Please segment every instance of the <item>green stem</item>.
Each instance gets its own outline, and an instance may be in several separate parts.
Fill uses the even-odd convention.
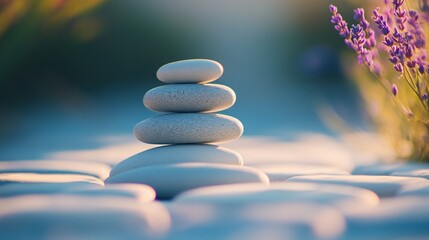
[[[424,103],[421,98],[420,93],[415,88],[414,84],[413,84],[410,82],[412,78],[411,73],[409,71],[408,67],[404,66],[404,68],[410,79],[408,79],[404,74],[404,77],[411,88],[417,96],[417,99],[418,97],[420,103],[423,105],[424,109],[427,109],[426,105]]]

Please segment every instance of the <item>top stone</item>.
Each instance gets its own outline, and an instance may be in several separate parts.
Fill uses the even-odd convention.
[[[206,59],[192,59],[186,60],[178,61],[166,64],[159,68],[157,72],[157,78],[161,81],[167,83],[205,83],[212,82],[218,79],[223,73],[223,68],[221,64],[215,61]]]

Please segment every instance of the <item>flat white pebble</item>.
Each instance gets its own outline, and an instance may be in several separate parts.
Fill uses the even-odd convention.
[[[409,172],[410,173],[414,171],[424,171],[429,169],[429,164],[421,163],[403,162],[387,163],[379,162],[374,163],[358,165],[353,169],[352,174],[357,175],[391,175],[397,173],[405,173]]]
[[[336,237],[344,231],[345,225],[345,220],[341,214],[337,209],[323,204],[309,203],[274,203],[270,202],[266,203],[246,204],[230,206],[199,203],[191,203],[167,202],[165,205],[169,210],[172,217],[172,229],[168,235],[173,239],[208,239],[227,239],[235,237],[239,234],[241,239],[290,239],[292,236],[298,239],[331,238]]]
[[[409,170],[403,170],[395,171],[390,175],[393,176],[398,176],[415,177],[419,177],[424,178],[429,180],[429,168],[425,169],[421,169]]]
[[[30,160],[28,161],[4,161],[0,162],[0,173],[29,173],[52,174],[77,174],[93,176],[99,178],[103,180],[107,178],[110,172],[110,168],[107,164],[92,162],[69,161],[57,160]]]
[[[139,168],[127,171],[108,178],[105,183],[142,183],[150,186],[154,188],[157,194],[157,198],[162,199],[169,199],[184,191],[200,187],[218,185],[240,183],[256,183],[269,184],[269,179],[264,173],[256,169],[248,167],[220,164],[194,163],[183,163],[181,164],[176,164],[152,166],[143,168]]]
[[[154,88],[150,90],[144,95],[143,102],[146,107],[151,110],[161,112],[182,112],[186,113],[199,112],[204,112],[204,113],[221,111],[230,108],[235,102],[236,96],[233,90],[227,86],[216,84],[172,84],[170,85],[166,85]]]
[[[155,190],[151,187],[143,184],[107,184],[104,188],[80,189],[75,189],[71,191],[67,191],[66,193],[71,194],[75,194],[89,197],[93,196],[94,197],[100,197],[104,196],[109,197],[121,197],[133,199],[137,200],[140,202],[149,202],[154,200],[156,196]]]
[[[253,203],[276,203],[297,202],[320,203],[330,204],[342,208],[347,208],[351,207],[355,208],[376,206],[379,201],[377,195],[370,191],[353,187],[304,183],[291,183],[281,184],[277,183],[266,186],[259,184],[236,184],[225,186],[216,186],[200,188],[184,192],[176,197],[173,201],[191,203],[206,203],[227,205],[231,204],[238,205]]]
[[[270,182],[283,182],[290,178],[295,176],[316,175],[324,174],[335,175],[351,175],[347,171],[336,168],[327,166],[314,165],[302,164],[269,164],[267,165],[259,165],[255,167],[266,173],[269,178],[270,178]]]
[[[0,221],[0,230],[2,239],[152,239],[164,235],[170,227],[171,221],[170,215],[165,207],[159,203],[154,202],[141,204],[140,202],[124,198],[106,197],[100,197],[98,198],[66,195],[46,196],[36,196],[24,196],[0,199],[0,206],[1,210]]]
[[[94,190],[92,189],[102,188],[102,186],[100,185],[88,182],[50,182],[46,183],[11,183],[3,185],[0,185],[0,197],[9,197],[23,195],[33,195],[31,194],[44,195],[64,193],[70,191],[87,189]]]
[[[224,145],[230,147],[241,153],[246,162],[246,166],[252,166],[256,167],[260,165],[275,164],[307,164],[312,166],[316,165],[323,166],[327,166],[344,170],[350,172],[355,164],[353,156],[347,148],[336,139],[324,136],[320,134],[305,134],[297,139],[288,141],[284,141],[268,137],[251,137],[247,136],[236,141]]]
[[[137,139],[143,142],[153,144],[173,144],[196,143],[209,143],[233,140],[239,138],[243,132],[243,125],[238,119],[228,116],[220,114],[181,113],[176,114],[167,114],[147,119],[137,124],[134,128],[134,134]]]
[[[400,190],[397,195],[400,196],[414,196],[429,197],[429,186],[415,185],[417,186],[412,185],[410,186],[409,186]]]
[[[188,59],[190,60],[185,60],[173,62],[164,65],[159,68],[156,75],[159,80],[166,83],[206,83],[214,81],[218,79],[223,73],[223,68],[221,64],[215,61],[206,59]]]
[[[426,239],[429,235],[429,197],[397,197],[382,200],[377,208],[356,211],[352,214],[346,213],[347,231],[340,239]]]
[[[93,184],[103,186],[105,183],[98,178],[86,175],[72,174],[48,174],[26,173],[0,173],[0,187],[12,183],[35,183],[33,184],[40,183],[68,183],[72,182]]]
[[[309,183],[330,184],[335,184],[351,186],[368,189],[376,193],[380,197],[391,197],[396,195],[402,190],[407,188],[411,186],[429,186],[429,181],[423,178],[407,177],[381,176],[350,175],[315,175],[311,176],[301,176],[290,178],[286,181],[291,182],[305,182]]]
[[[226,148],[214,145],[202,144],[183,144],[179,145],[170,145],[153,148],[139,153],[128,158],[114,166],[110,172],[110,176],[116,175],[119,173],[136,168],[166,164],[173,164],[191,162],[198,162],[215,163],[237,165],[243,165],[243,161],[241,155],[236,152]]]

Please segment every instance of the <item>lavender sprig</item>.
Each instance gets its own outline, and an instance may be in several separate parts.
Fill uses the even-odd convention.
[[[334,27],[339,33],[343,38],[349,38],[350,36],[350,31],[349,31],[347,22],[343,20],[342,16],[337,11],[337,7],[333,6],[335,5],[330,5],[329,9],[333,15],[331,18],[331,23],[335,25]]]
[[[354,10],[354,18],[358,23],[348,28],[348,23],[343,19],[336,6],[332,5],[329,8],[332,14],[331,21],[340,35],[345,40],[345,44],[356,52],[358,58],[358,62],[365,64],[378,76],[380,76],[381,70],[381,66],[376,59],[378,55],[378,50],[386,50],[389,56],[388,60],[392,65],[394,70],[400,73],[414,92],[422,99],[427,98],[428,93],[425,86],[429,86],[429,81],[427,76],[429,72],[429,64],[426,55],[426,38],[424,30],[420,21],[418,12],[414,10],[406,10],[405,5],[405,0],[385,0],[386,7],[384,7],[382,14],[381,8],[376,8],[372,13],[372,18],[382,36],[382,45],[377,45],[376,35],[370,24],[365,18],[365,12],[363,8],[358,8]],[[420,5],[422,9],[426,9],[429,14],[429,7],[428,0],[421,0]],[[398,86],[393,84],[390,91],[396,96],[398,92]],[[422,102],[425,108],[429,110],[429,105]],[[421,88],[417,82],[425,84]]]
[[[373,12],[373,18],[375,22],[380,30],[382,34],[386,35],[390,33],[390,30],[387,23],[384,19],[383,14],[382,16],[379,12],[380,8],[376,8]]]

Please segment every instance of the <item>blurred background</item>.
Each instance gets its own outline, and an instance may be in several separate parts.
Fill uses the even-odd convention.
[[[290,139],[302,132],[316,132],[331,135],[337,134],[323,118],[324,109],[333,109],[345,121],[353,127],[364,128],[357,91],[341,70],[347,65],[339,57],[344,45],[330,24],[329,4],[341,2],[342,12],[351,14],[353,6],[342,1],[250,0],[227,1],[191,0],[170,1],[166,0],[0,0],[0,160],[37,159],[52,151],[98,148],[110,136],[132,136],[132,129],[135,124],[145,118],[156,115],[143,107],[142,98],[146,90],[162,84],[156,78],[155,73],[160,66],[168,62],[191,58],[206,58],[218,61],[225,67],[224,75],[217,83],[228,85],[237,92],[237,104],[224,112],[238,118],[244,123],[246,136],[268,136],[283,139]]]

